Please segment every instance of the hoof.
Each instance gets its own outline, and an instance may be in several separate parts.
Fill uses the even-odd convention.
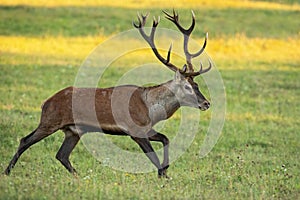
[[[10,175],[10,171],[12,171],[8,168],[2,173],[7,176]]]
[[[158,178],[165,178],[169,179],[169,177],[167,175],[167,170],[169,166],[168,164],[167,166],[166,166],[163,168],[158,170]]]

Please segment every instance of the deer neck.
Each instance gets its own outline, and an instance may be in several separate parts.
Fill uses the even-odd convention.
[[[149,116],[151,120],[153,125],[160,121],[167,119],[173,115],[176,110],[180,107],[180,105],[175,95],[172,91],[172,81],[169,81],[165,83],[157,86],[145,88],[143,97],[149,111]]]

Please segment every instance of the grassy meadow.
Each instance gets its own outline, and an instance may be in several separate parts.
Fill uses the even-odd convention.
[[[300,4],[298,0],[283,1],[279,0],[259,1],[242,0],[212,1],[197,0],[173,1],[125,1],[101,1],[93,0],[86,2],[80,0],[54,1],[0,0],[0,170],[4,171],[18,146],[20,139],[36,128],[40,115],[40,107],[44,100],[62,88],[73,85],[80,65],[89,53],[99,44],[120,32],[132,29],[132,20],[136,18],[136,13],[150,11],[151,15],[162,15],[161,10],[176,8],[180,15],[180,22],[187,26],[190,22],[190,10],[195,11],[197,23],[192,38],[202,43],[206,31],[210,33],[206,51],[212,58],[222,76],[226,91],[226,119],[222,134],[213,150],[205,157],[200,159],[198,153],[210,121],[210,112],[201,113],[200,129],[191,145],[181,157],[170,165],[168,173],[172,179],[158,179],[156,172],[141,174],[135,174],[114,170],[97,160],[88,152],[83,144],[79,143],[72,154],[70,160],[79,173],[78,178],[70,175],[55,157],[65,135],[60,131],[33,146],[22,155],[9,177],[0,173],[0,199],[188,199],[300,199],[300,193],[300,123],[299,118],[300,74]],[[156,58],[150,53],[132,57],[112,68],[104,82],[104,86],[111,86],[135,63],[143,63],[156,62]],[[113,137],[115,142],[126,147],[131,151],[141,151],[130,138]],[[172,132],[180,122],[177,114],[165,125],[164,134],[172,138]],[[159,26],[176,30],[174,25],[162,18]],[[199,77],[200,86],[207,97],[209,92]],[[154,148],[162,148],[159,144]]]

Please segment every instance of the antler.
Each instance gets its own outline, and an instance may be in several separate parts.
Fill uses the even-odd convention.
[[[175,72],[179,70],[181,74],[187,77],[191,77],[199,75],[206,72],[210,70],[212,64],[209,60],[209,67],[206,69],[202,70],[202,63],[200,63],[201,67],[199,71],[195,72],[194,73],[193,67],[190,59],[200,55],[204,50],[206,45],[207,37],[206,35],[205,42],[202,48],[196,53],[192,54],[188,52],[188,48],[187,45],[189,37],[189,36],[193,30],[195,23],[194,13],[192,12],[193,17],[193,21],[191,27],[187,29],[182,28],[178,22],[178,16],[173,9],[173,16],[170,15],[164,11],[163,12],[167,15],[166,18],[174,22],[179,29],[184,35],[184,51],[186,56],[187,66],[186,64],[184,65],[182,70],[175,66],[174,64],[170,63],[170,57],[172,48],[172,44],[170,45],[167,56],[167,59],[161,56],[157,49],[155,45],[154,38],[155,32],[157,27],[160,20],[160,18],[158,18],[157,21],[154,17],[153,22],[152,28],[150,34],[151,35],[147,35],[144,30],[144,27],[146,23],[147,18],[149,14],[138,16],[139,25],[138,23],[138,25],[133,22],[133,26],[138,29],[143,38],[145,39],[152,49],[157,58],[165,65],[170,69]],[[188,72],[186,72],[187,68],[188,66]]]
[[[145,33],[144,28],[147,18],[149,14],[145,14],[147,15],[141,15],[141,18],[138,14],[138,19],[139,23],[138,25],[133,22],[134,27],[138,29],[143,38],[145,39],[152,49],[157,58],[165,65],[170,69],[175,72],[178,70],[179,70],[176,66],[171,63],[170,62],[170,58],[172,46],[172,44],[170,45],[167,56],[167,59],[161,56],[157,49],[155,45],[154,38],[156,28],[160,20],[160,17],[158,17],[157,21],[154,17],[153,22],[153,23],[150,35],[149,36]]]
[[[168,13],[165,11],[163,11],[166,16],[165,17],[169,20],[173,22],[184,36],[184,53],[185,53],[188,70],[188,72],[194,72],[194,68],[192,64],[191,59],[196,57],[200,55],[205,49],[207,42],[208,37],[208,33],[206,33],[206,36],[202,47],[198,52],[194,53],[190,53],[188,50],[188,45],[189,37],[193,30],[195,25],[195,15],[193,11],[191,11],[192,15],[192,22],[191,26],[187,29],[185,29],[180,25],[179,21],[179,17],[173,8],[173,16]],[[200,69],[194,76],[204,73],[210,70],[212,65],[210,59],[209,61],[209,67],[206,69],[202,70],[202,63],[200,63]]]

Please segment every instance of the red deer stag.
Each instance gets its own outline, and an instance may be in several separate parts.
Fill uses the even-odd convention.
[[[155,33],[159,20],[154,19],[152,28],[149,36],[144,32],[144,28],[148,15],[138,16],[138,24],[133,23],[134,27],[138,29],[141,35],[151,47],[155,55],[161,62],[175,73],[174,79],[160,85],[149,87],[141,87],[133,85],[127,85],[108,88],[82,88],[68,87],[60,91],[45,101],[42,107],[42,112],[39,125],[33,132],[21,139],[16,153],[4,173],[8,176],[22,153],[32,145],[51,135],[58,130],[62,130],[65,134],[65,138],[62,145],[57,153],[56,157],[69,172],[75,174],[76,172],[69,160],[69,156],[83,134],[90,132],[102,132],[106,134],[121,135],[125,135],[129,136],[136,142],[158,170],[158,177],[162,176],[167,177],[166,171],[169,166],[169,161],[168,150],[169,142],[168,138],[164,135],[155,131],[152,127],[159,121],[168,119],[181,106],[187,106],[197,108],[204,111],[210,107],[210,103],[206,99],[199,90],[197,83],[193,79],[194,77],[209,71],[212,65],[209,61],[209,68],[203,69],[200,62],[200,71],[194,71],[191,59],[199,55],[204,51],[207,41],[207,34],[202,48],[197,53],[190,53],[188,50],[188,43],[189,37],[195,26],[195,17],[192,11],[192,25],[186,30],[179,24],[177,12],[173,11],[173,16],[165,12],[167,19],[173,22],[184,36],[184,51],[186,59],[186,63],[181,70],[170,62],[170,57],[172,45],[170,46],[166,59],[159,53],[155,45],[154,38]],[[157,155],[151,145],[149,141],[157,141],[163,143],[164,156],[162,164],[161,164]],[[93,115],[89,113],[95,113],[95,117],[90,115]]]

